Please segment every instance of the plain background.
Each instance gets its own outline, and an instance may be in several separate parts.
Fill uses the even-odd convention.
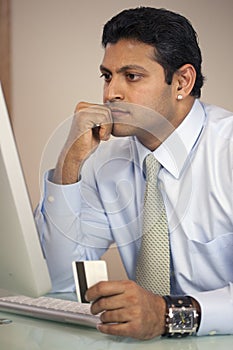
[[[104,23],[114,15],[123,9],[133,7],[141,6],[164,7],[182,14],[190,19],[198,35],[203,57],[203,73],[206,77],[206,82],[202,94],[202,101],[222,106],[233,111],[232,85],[233,71],[232,59],[233,55],[233,23],[232,19],[233,11],[233,0],[198,0],[194,1],[180,0],[155,0],[148,1],[126,0],[87,0],[83,1],[75,0],[12,0],[12,45],[11,49],[12,65],[12,117],[14,129],[33,207],[35,207],[40,195],[40,164],[45,146],[50,141],[54,131],[64,120],[71,117],[77,103],[81,100],[98,103],[102,103],[102,81],[99,77],[99,67],[103,54],[103,50],[101,46],[101,34]],[[59,151],[60,145],[53,143],[55,154]],[[62,145],[65,136],[59,135]],[[52,165],[56,163],[56,159],[50,159]]]

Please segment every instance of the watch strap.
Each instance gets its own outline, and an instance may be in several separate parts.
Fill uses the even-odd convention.
[[[173,307],[193,307],[192,302],[192,301],[191,297],[187,296],[175,296],[165,295],[167,296],[163,296],[163,297],[165,300],[168,308]]]

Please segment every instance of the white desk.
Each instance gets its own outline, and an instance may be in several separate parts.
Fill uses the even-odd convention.
[[[133,339],[109,336],[101,334],[97,330],[85,327],[62,324],[48,321],[44,321],[0,312],[0,318],[6,318],[12,320],[11,324],[0,325],[0,349],[3,350],[103,350],[107,349],[112,350],[139,350],[137,349],[146,350],[211,350],[227,350],[232,349],[233,343],[233,336],[219,336],[197,337],[191,337],[180,339],[157,338],[147,341],[137,341]]]

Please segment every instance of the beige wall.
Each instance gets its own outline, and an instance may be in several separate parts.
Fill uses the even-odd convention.
[[[105,21],[122,9],[142,5],[148,5],[158,7],[165,7],[182,13],[190,19],[198,33],[203,54],[204,66],[204,74],[208,77],[203,92],[203,99],[208,102],[218,104],[233,110],[232,86],[233,70],[232,60],[233,54],[232,38],[233,34],[233,0],[198,0],[194,1],[180,0],[152,0],[148,1],[126,0],[85,0],[12,0],[12,114],[15,132],[33,205],[37,203],[39,196],[39,169],[41,156],[45,145],[55,128],[65,119],[71,115],[77,102],[83,100],[100,103],[102,99],[101,84],[98,69],[103,53],[100,43],[101,31]]]

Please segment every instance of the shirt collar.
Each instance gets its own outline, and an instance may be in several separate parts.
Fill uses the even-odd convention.
[[[190,111],[183,121],[165,141],[153,152],[155,157],[166,170],[172,174],[175,178],[179,178],[180,174],[185,163],[200,134],[204,124],[205,118],[205,113],[200,101],[196,99]],[[140,143],[136,141],[138,157],[138,162],[142,170],[143,168],[143,162],[146,155],[150,153],[148,149]]]

